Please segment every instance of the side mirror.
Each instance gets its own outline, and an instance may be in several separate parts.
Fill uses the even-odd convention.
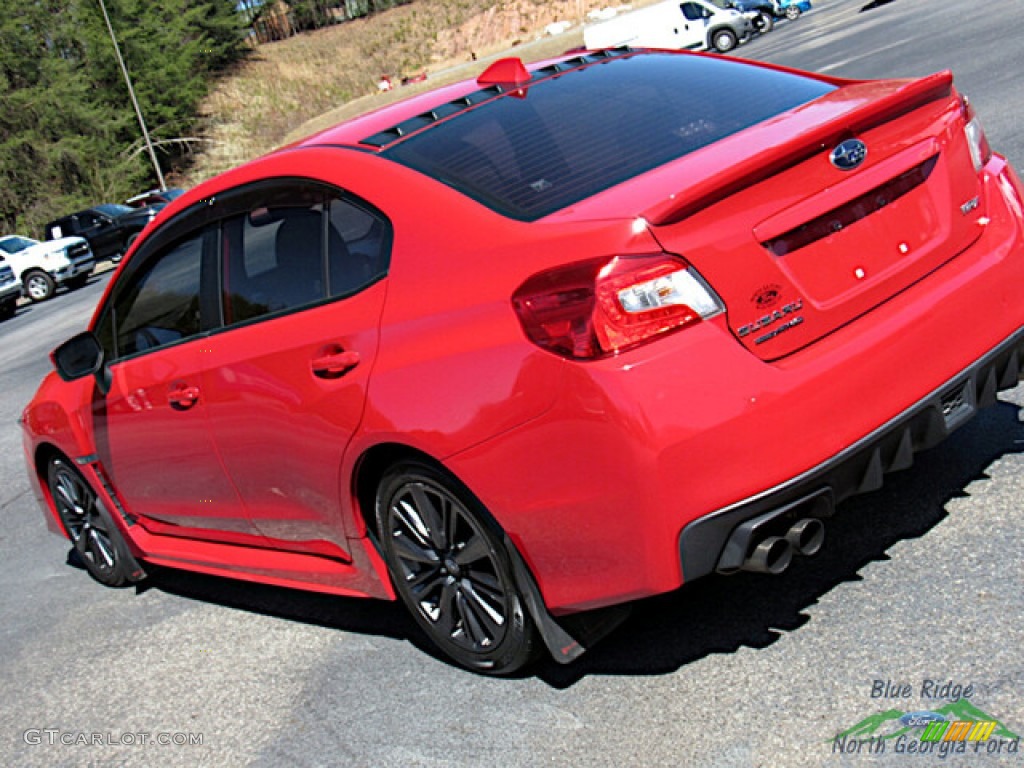
[[[59,376],[65,381],[72,381],[91,375],[95,375],[100,388],[105,394],[109,389],[104,362],[104,352],[96,336],[90,330],[76,335],[59,346],[51,353],[51,358]]]

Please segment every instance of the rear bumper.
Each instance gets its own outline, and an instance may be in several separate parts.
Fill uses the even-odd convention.
[[[1024,311],[1024,204],[1020,183],[1006,162],[996,157],[986,170],[990,216],[983,233],[969,249],[874,310],[805,349],[775,362],[760,361],[738,342],[722,316],[611,359],[582,364],[567,362],[555,405],[538,418],[445,460],[493,513],[532,571],[548,608],[559,615],[662,593],[715,569],[730,531],[737,523],[824,488],[838,500],[876,485],[884,471],[905,466],[909,455],[944,438],[1003,387],[1013,386],[1020,367]]]
[[[998,391],[1013,388],[1019,382],[1024,364],[1024,332],[1023,328],[966,370],[881,427],[820,465],[754,497],[698,519],[684,529],[678,540],[684,581],[689,581],[715,571],[730,572],[740,567],[747,553],[729,546],[731,536],[742,523],[762,517],[761,533],[780,534],[797,518],[829,515],[835,505],[851,496],[876,490],[882,486],[884,473],[910,468],[915,453],[935,446],[974,416],[978,409],[995,403]]]

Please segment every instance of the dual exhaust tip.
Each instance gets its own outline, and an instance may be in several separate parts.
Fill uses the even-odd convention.
[[[794,554],[805,556],[812,556],[820,550],[824,540],[824,526],[820,519],[812,518],[804,518],[793,524],[783,536],[768,536],[759,542],[741,566],[742,570],[775,575],[780,574],[790,565]]]

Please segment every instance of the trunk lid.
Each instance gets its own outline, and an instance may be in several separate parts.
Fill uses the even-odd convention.
[[[809,345],[881,304],[962,252],[981,234],[985,206],[964,133],[964,107],[952,87],[952,76],[947,72],[919,80],[855,83],[701,150],[661,170],[656,185],[665,185],[668,175],[699,179],[644,212],[652,231],[666,250],[684,256],[725,301],[730,329],[747,348],[764,360],[775,360]]]

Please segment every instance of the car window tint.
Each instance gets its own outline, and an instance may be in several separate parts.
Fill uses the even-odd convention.
[[[279,205],[257,208],[224,221],[223,280],[225,319],[229,325],[318,302],[327,298],[352,295],[387,273],[392,231],[387,220],[369,206],[321,193],[320,202],[301,205]]]
[[[122,357],[176,342],[200,332],[200,277],[203,236],[199,234],[183,241],[159,257],[134,280],[130,289],[114,300],[114,321],[116,337],[117,356]]]
[[[328,233],[328,256],[330,296],[342,296],[351,294],[368,285],[386,273],[390,242],[390,229],[387,222],[377,215],[349,201],[335,199],[330,202]]]
[[[647,171],[691,153],[834,90],[836,86],[806,76],[759,67],[724,58],[667,54],[625,56],[543,80],[522,89],[520,98],[503,95],[394,142],[382,150],[382,156],[421,171],[508,216],[527,221],[538,219]]]
[[[270,313],[289,309],[321,300],[327,296],[323,255],[323,205],[295,207],[259,208],[225,223],[224,289],[226,318],[229,323],[241,322]]]

